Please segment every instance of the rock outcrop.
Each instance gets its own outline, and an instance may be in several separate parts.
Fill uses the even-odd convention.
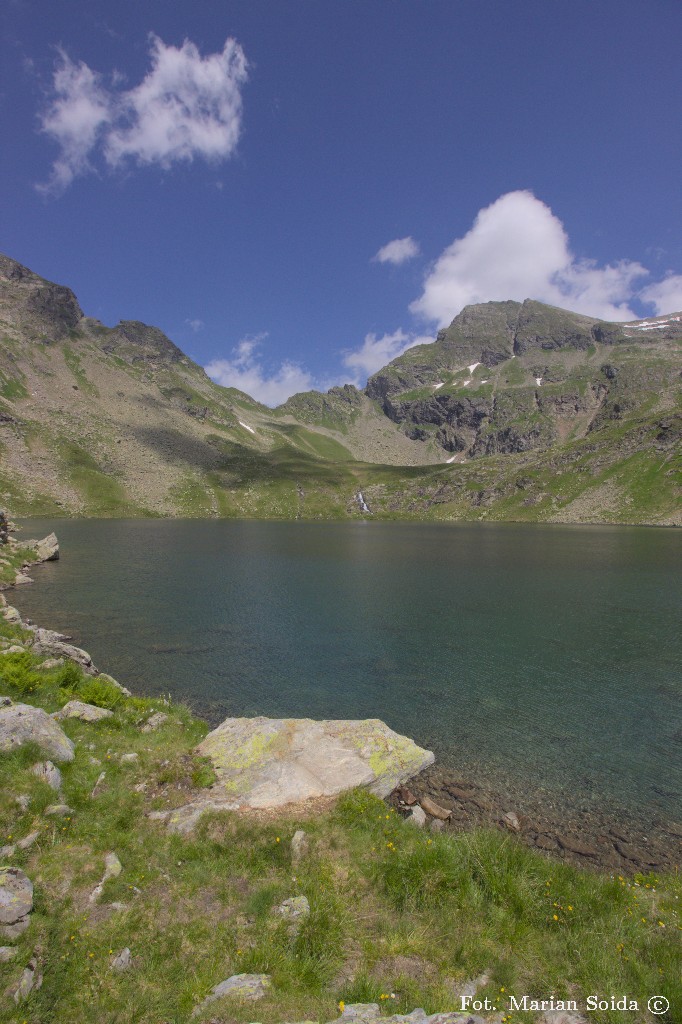
[[[74,757],[74,745],[54,719],[43,710],[39,708],[19,703],[0,707],[0,752],[11,752],[30,742],[38,744],[54,761],[72,761]]]

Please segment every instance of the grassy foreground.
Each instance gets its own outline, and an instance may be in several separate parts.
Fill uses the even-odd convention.
[[[213,986],[231,975],[249,971],[272,975],[272,994],[256,1004],[223,999],[193,1019],[202,1022],[331,1021],[339,1015],[339,1002],[378,1002],[388,1014],[407,1013],[421,1005],[428,1013],[461,1008],[456,994],[464,982],[487,971],[490,981],[480,990],[508,1021],[532,1020],[534,1015],[508,1011],[508,996],[574,998],[627,996],[640,1004],[637,1012],[597,1011],[587,1016],[594,1022],[680,1021],[682,1012],[679,901],[682,885],[677,877],[623,879],[585,872],[543,858],[502,833],[481,831],[451,837],[419,831],[364,791],[349,793],[324,815],[270,818],[223,813],[205,817],[192,837],[173,835],[145,813],[181,805],[212,782],[212,769],[191,752],[208,728],[180,705],[125,696],[110,683],[84,675],[70,662],[52,671],[36,670],[40,659],[28,651],[0,655],[0,694],[53,711],[74,697],[113,710],[114,717],[93,725],[69,720],[62,725],[76,745],[75,761],[61,766],[64,800],[73,812],[64,818],[45,818],[44,807],[58,801],[54,791],[29,771],[41,757],[38,748],[0,755],[0,847],[40,830],[33,847],[10,858],[35,884],[31,925],[17,942],[19,957],[0,967],[0,1023],[184,1024]],[[19,1006],[4,994],[33,955],[39,962],[44,985]],[[271,911],[286,898],[307,895],[312,912],[296,932]],[[94,903],[88,899],[104,873],[104,854],[115,851],[123,867]],[[298,827],[306,830],[311,852],[293,868],[289,841]],[[666,995],[672,1005],[668,1014],[652,1018],[644,1008],[651,995]],[[29,634],[0,617],[0,637],[21,644]],[[133,965],[124,974],[111,971],[113,957],[126,946],[132,951]],[[141,733],[142,723],[157,709],[169,715],[157,732]],[[31,798],[24,812],[14,800],[20,794]],[[137,752],[137,761],[121,762],[122,754]]]

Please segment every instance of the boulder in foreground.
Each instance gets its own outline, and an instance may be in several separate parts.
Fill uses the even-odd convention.
[[[365,787],[381,798],[434,762],[434,754],[418,746],[412,740],[396,733],[379,719],[317,721],[306,719],[273,719],[257,718],[229,718],[207,736],[196,750],[211,759],[218,778],[212,789],[212,797],[236,802],[242,807],[271,808],[321,797],[330,797],[359,786]]]
[[[28,705],[17,703],[10,706],[0,708],[0,752],[10,752],[29,742],[37,743],[54,761],[72,761],[74,757],[74,746],[58,724],[42,709]]]

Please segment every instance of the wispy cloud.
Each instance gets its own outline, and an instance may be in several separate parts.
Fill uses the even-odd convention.
[[[671,273],[662,280],[646,287],[640,294],[642,301],[653,306],[655,311],[659,315],[682,311],[682,275],[676,275]]]
[[[418,243],[410,236],[403,238],[392,240],[378,250],[372,260],[381,263],[390,263],[395,265],[399,265],[417,256],[420,251]]]
[[[343,356],[343,363],[359,378],[366,378],[413,346],[433,341],[433,337],[421,335],[407,334],[400,328],[394,332],[378,336],[373,333],[367,334],[362,345],[354,350],[346,351]]]
[[[101,76],[94,72],[84,63],[74,64],[64,52],[60,51],[59,62],[54,74],[54,99],[41,118],[41,130],[50,136],[59,144],[60,153],[53,165],[51,176],[47,183],[36,186],[40,191],[58,193],[68,187],[74,178],[92,169],[89,156],[112,117],[111,98],[102,84]]]
[[[258,351],[262,343],[268,337],[267,332],[255,336],[242,339],[232,351],[230,358],[213,360],[205,366],[206,373],[215,381],[223,386],[236,388],[244,392],[266,405],[273,407],[283,403],[289,397],[298,392],[310,390],[316,386],[313,376],[297,363],[287,360],[274,367],[265,368]]]
[[[564,226],[549,207],[528,191],[506,193],[478,214],[470,231],[447,247],[430,268],[425,279],[422,295],[410,305],[410,310],[420,318],[445,327],[466,304],[495,300],[532,298],[604,319],[626,320],[636,316],[629,304],[636,296],[639,282],[650,272],[638,262],[623,260],[601,267],[594,260],[576,259],[572,253]]]
[[[105,85],[102,76],[83,63],[75,63],[61,50],[53,78],[54,97],[40,118],[41,130],[59,145],[60,151],[47,182],[37,186],[43,193],[60,194],[77,177],[93,169],[92,156],[99,154],[110,168],[115,168],[129,161],[143,165],[158,164],[165,169],[178,162],[189,162],[198,157],[212,162],[227,159],[235,152],[240,136],[242,116],[242,88],[247,79],[248,67],[243,48],[233,39],[227,39],[221,52],[202,56],[194,43],[186,39],[180,47],[168,46],[155,34],[150,39],[151,70],[137,86],[123,91],[120,75],[113,74],[109,89]]]
[[[205,325],[203,320],[197,318],[195,319],[186,319],[185,324],[190,327],[193,332],[197,333],[202,330]]]

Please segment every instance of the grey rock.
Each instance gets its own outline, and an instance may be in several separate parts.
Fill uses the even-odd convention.
[[[267,995],[271,985],[271,980],[269,976],[264,974],[239,974],[231,977],[214,986],[210,993],[194,1010],[192,1016],[198,1015],[206,1006],[219,999],[225,997],[237,998],[244,1001],[255,1001]]]
[[[35,553],[36,560],[41,562],[59,560],[59,543],[54,531],[41,540],[25,542],[25,546],[31,547]]]
[[[62,781],[61,771],[49,760],[44,762],[39,762],[31,767],[31,771],[39,780],[44,782],[57,792],[61,789]]]
[[[113,958],[111,965],[111,969],[120,972],[128,970],[132,964],[131,950],[127,947],[126,947]]]
[[[102,893],[104,885],[110,878],[118,877],[122,871],[122,866],[120,861],[116,854],[112,852],[108,852],[105,856],[105,870],[101,880],[89,896],[89,902],[94,903]]]
[[[21,869],[14,867],[0,867],[0,934],[7,938],[15,938],[19,935],[28,927],[30,914],[33,908],[33,886],[30,880]]]
[[[35,742],[42,748],[56,761],[72,761],[74,757],[74,746],[56,722],[42,709],[23,704],[15,704],[9,707],[0,708],[0,751],[5,752],[13,751],[28,742]]]
[[[212,800],[206,799],[187,804],[171,811],[168,818],[168,827],[169,831],[182,834],[186,834],[192,831],[203,814],[209,812],[231,811],[239,809],[239,802],[228,800]]]
[[[17,586],[29,584],[34,583],[33,579],[24,573],[17,573],[14,580],[14,585]]]
[[[362,785],[381,798],[434,761],[434,754],[422,749],[411,740],[396,733],[378,719],[354,721],[315,721],[308,719],[272,719],[258,718],[229,718],[209,734],[196,750],[211,759],[218,777],[212,791],[217,796],[221,793],[245,807],[270,808],[320,797],[332,796]]]
[[[17,609],[12,606],[8,605],[2,610],[2,615],[5,620],[11,623],[20,624],[22,620],[20,614]]]
[[[102,771],[99,775],[92,790],[90,795],[91,799],[96,797],[98,793],[101,789],[106,776],[106,772]]]
[[[79,665],[87,675],[97,675],[97,671],[88,652],[73,645],[63,642],[47,642],[39,641],[33,644],[33,650],[36,655],[45,655],[49,657],[63,657],[72,661]]]
[[[512,812],[503,812],[501,819],[502,823],[513,832],[520,832],[521,826],[518,817],[515,812],[511,811]]]
[[[0,708],[12,706],[13,702],[11,698],[7,696],[0,696]]]
[[[381,1015],[379,1005],[377,1004],[359,1004],[349,1004],[345,1005],[343,1012],[338,1020],[343,1021],[353,1021],[364,1022],[373,1021]]]
[[[286,920],[298,920],[310,914],[310,907],[308,899],[304,896],[298,896],[284,900],[274,911]]]
[[[74,814],[73,810],[67,805],[62,803],[60,804],[52,804],[45,808],[44,815],[50,817],[65,817]]]
[[[141,731],[144,733],[148,733],[156,730],[165,723],[169,716],[163,712],[157,712],[152,714],[142,727]]]
[[[407,821],[411,824],[420,828],[423,828],[426,823],[427,819],[426,813],[424,811],[419,805],[414,805],[407,816]]]
[[[17,644],[13,644],[0,651],[0,654],[7,655],[17,653],[23,653],[25,649],[23,646]]]
[[[0,963],[5,963],[9,962],[17,956],[18,950],[16,947],[8,946],[0,946]]]
[[[60,657],[58,658],[48,658],[39,664],[35,666],[37,671],[51,671],[62,666],[65,662],[64,658]]]
[[[24,851],[30,848],[40,836],[39,830],[35,830],[17,842],[16,846],[18,850]]]
[[[25,968],[17,985],[12,992],[13,999],[17,1004],[23,1001],[29,996],[32,991],[36,991],[42,986],[43,976],[39,972],[36,960],[31,960]]]
[[[442,832],[444,830],[445,824],[443,820],[435,818],[433,818],[430,823],[429,826],[430,831],[436,833]]]
[[[133,763],[139,760],[139,754],[136,752],[129,752],[121,756],[120,761],[123,764],[129,763]]]
[[[171,811],[153,810],[148,812],[146,816],[150,820],[163,821],[167,820],[170,815]]]
[[[90,723],[96,722],[113,717],[113,711],[76,700],[71,700],[52,716],[58,720],[62,720],[71,718]]]
[[[302,859],[308,855],[309,851],[309,842],[305,832],[302,830],[297,830],[291,840],[291,858],[293,866],[298,866]]]
[[[15,797],[15,801],[21,808],[25,812],[28,808],[30,804],[31,800],[30,795],[22,794]]]
[[[120,692],[126,696],[132,696],[131,691],[117,681],[117,680],[107,673],[101,672],[98,677],[101,681],[107,682],[117,688]]]

